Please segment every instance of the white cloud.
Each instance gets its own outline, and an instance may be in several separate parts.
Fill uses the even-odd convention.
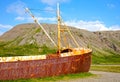
[[[21,17],[19,16],[14,19],[16,20],[20,20],[21,21],[25,20],[25,17]]]
[[[10,25],[6,25],[0,24],[0,28],[11,29],[13,27]]]
[[[49,11],[53,11],[55,10],[51,7],[46,7],[45,10]]]
[[[7,12],[10,13],[14,13],[20,15],[24,15],[25,13],[24,7],[27,5],[23,2],[21,1],[17,1],[11,4],[7,7]]]
[[[60,3],[64,2],[68,2],[70,0],[41,0],[41,2],[49,5],[54,5],[58,3],[59,2]]]
[[[6,25],[0,24],[0,35],[1,35],[5,32],[11,29],[13,26],[9,25]]]
[[[51,15],[56,14],[56,11],[53,7],[49,6],[44,8],[45,12]]]
[[[108,28],[111,30],[120,30],[120,26],[118,25],[114,25]]]
[[[40,21],[56,21],[56,17],[38,17],[36,18]]]
[[[98,21],[85,21],[81,20],[77,21],[73,20],[74,21],[67,21],[65,22],[67,25],[76,27],[80,29],[84,29],[90,31],[102,31],[115,30],[120,30],[120,26],[116,25],[109,27],[105,27],[107,26],[103,23],[97,20]]]
[[[102,22],[98,21],[85,21],[81,20],[77,21],[73,20],[75,21],[67,21],[65,22],[67,25],[76,27],[81,29],[85,29],[91,31],[105,30],[107,30],[107,28]]]
[[[56,17],[36,17],[38,21],[43,22],[41,21],[46,21],[47,23],[47,21],[51,22],[55,22],[56,21]],[[27,22],[33,21],[32,17],[29,17],[19,16],[15,18],[15,20],[24,21],[29,21]]]

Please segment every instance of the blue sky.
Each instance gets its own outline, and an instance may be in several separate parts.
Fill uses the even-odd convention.
[[[25,12],[24,8],[27,7],[33,9],[41,9],[39,10],[35,10],[32,11],[33,13],[38,19],[41,23],[56,23],[56,12],[47,12],[39,11],[42,10],[56,10],[56,3],[59,2],[60,4],[61,16],[65,23],[70,26],[74,26],[81,29],[85,29],[91,31],[97,31],[114,30],[120,30],[120,0],[0,0],[0,34],[2,34],[7,31],[14,27],[16,25],[23,23],[29,23],[33,22],[33,21],[29,15],[29,14]]]

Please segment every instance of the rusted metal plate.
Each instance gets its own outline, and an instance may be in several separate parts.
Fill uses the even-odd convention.
[[[84,55],[79,55],[64,57],[53,57],[55,56],[50,57],[50,55],[46,58],[48,59],[36,60],[23,61],[7,62],[0,62],[0,80],[8,80],[12,79],[27,78],[32,78],[41,77],[41,78],[43,77],[56,76],[64,74],[74,73],[83,72],[88,72],[90,67],[91,61],[91,51],[90,53],[82,54]]]

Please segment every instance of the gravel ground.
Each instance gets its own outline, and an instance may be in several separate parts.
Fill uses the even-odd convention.
[[[98,71],[89,71],[92,73],[97,75],[98,76],[87,78],[81,79],[77,79],[64,81],[57,81],[60,82],[120,82],[120,73],[104,72]]]

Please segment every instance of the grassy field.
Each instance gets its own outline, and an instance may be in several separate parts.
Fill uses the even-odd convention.
[[[3,55],[4,57],[7,56],[23,56],[28,55],[26,56],[31,55],[38,55],[42,54],[40,55],[50,53],[54,53],[57,51],[55,49],[49,48],[45,45],[41,46],[39,46],[36,44],[29,44],[18,46],[12,45],[14,46],[8,46],[8,44],[6,43],[0,43],[0,54],[1,58]]]
[[[71,74],[58,76],[51,77],[43,78],[37,78],[25,79],[11,80],[6,80],[4,81],[0,80],[0,82],[54,82],[62,80],[68,80],[80,78],[85,78],[95,76],[95,75],[88,72],[89,73],[83,73]]]
[[[91,70],[97,71],[101,71],[112,72],[120,73],[120,65],[92,65],[91,68]]]
[[[112,64],[120,64],[120,53],[118,53],[114,51],[105,49],[101,50],[97,49],[99,50],[97,50],[93,48],[92,59],[92,64],[109,64],[107,65]]]
[[[115,55],[103,56],[103,57],[92,55],[92,64],[109,64],[107,65],[112,64],[114,65],[115,64],[120,64],[120,55]]]

